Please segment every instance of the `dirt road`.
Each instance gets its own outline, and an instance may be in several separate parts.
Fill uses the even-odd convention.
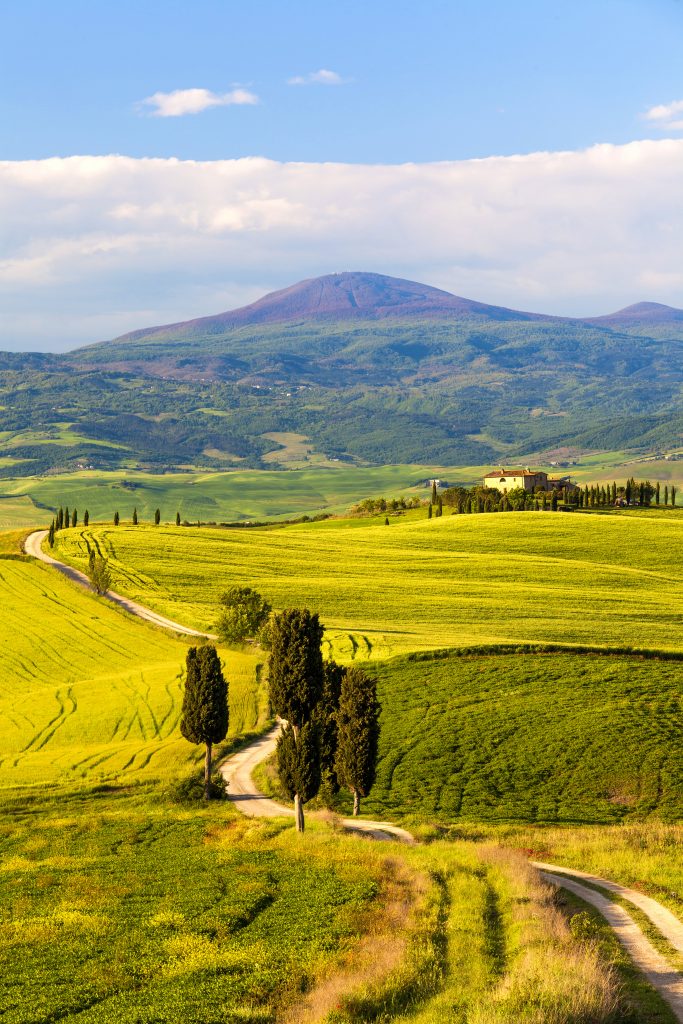
[[[281,726],[276,725],[267,733],[224,762],[220,767],[221,773],[229,785],[228,791],[229,797],[240,811],[249,816],[262,817],[293,816],[293,810],[272,800],[260,792],[252,780],[252,770],[274,752]],[[373,821],[357,818],[342,819],[342,826],[349,831],[361,832],[379,840],[397,839],[405,843],[414,844],[416,840],[409,832],[390,823]]]
[[[202,632],[182,625],[130,599],[112,591],[108,591],[104,597],[112,603],[122,608],[129,613],[155,625],[180,634],[215,639],[214,635]],[[42,545],[49,533],[46,529],[29,534],[24,543],[24,549],[27,554],[46,564],[50,565],[73,582],[82,587],[92,591],[92,587],[85,574],[74,568],[58,561],[42,550]]]

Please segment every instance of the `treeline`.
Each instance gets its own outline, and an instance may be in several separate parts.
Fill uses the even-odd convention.
[[[369,516],[377,514],[390,512],[394,513],[407,510],[421,507],[424,503],[418,496],[402,497],[388,499],[383,497],[375,498],[368,498],[352,506],[349,511],[350,515],[355,516]]]

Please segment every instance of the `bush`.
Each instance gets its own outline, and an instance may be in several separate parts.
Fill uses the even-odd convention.
[[[200,774],[192,773],[171,784],[167,795],[172,802],[185,805],[204,802],[204,779]],[[223,800],[227,798],[227,784],[220,772],[214,772],[211,777],[210,788],[210,800]]]

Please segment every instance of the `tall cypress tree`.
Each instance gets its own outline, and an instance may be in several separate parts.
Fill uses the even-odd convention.
[[[669,501],[669,490],[668,485],[665,485],[664,498],[664,505],[668,507]]]
[[[436,505],[438,500],[437,487],[435,478],[432,482],[431,504]]]
[[[428,519],[431,519],[433,515],[432,505],[431,502],[428,506]]]
[[[175,519],[176,526],[180,526],[181,520],[180,513],[181,512],[177,511],[176,516],[176,521]]]
[[[375,680],[358,667],[352,666],[346,670],[342,680],[337,719],[338,736],[335,768],[339,781],[350,789],[354,797],[353,812],[354,816],[360,813],[360,798],[368,795],[375,779],[380,727],[379,722],[380,705],[377,700]]]
[[[660,483],[658,482],[656,483],[655,492],[655,500],[656,506],[660,506]]]
[[[76,527],[78,523],[78,514],[76,509],[74,507],[72,514],[72,527]]]
[[[53,519],[50,526],[48,533],[48,543],[50,548],[54,548],[55,534],[55,520]]]
[[[70,514],[68,506],[66,506],[64,512],[64,518],[63,523],[65,528],[68,528],[70,525]]]
[[[134,507],[132,518],[132,522],[134,526],[138,524],[138,516],[137,509],[138,508]]]
[[[160,523],[160,510],[158,507],[155,511],[154,521],[155,525],[159,525]]]
[[[114,512],[114,517],[113,521],[115,526],[119,526],[120,518],[118,510]]]
[[[223,740],[227,733],[229,720],[228,697],[228,684],[224,678],[215,646],[206,645],[202,647],[191,647],[188,651],[186,661],[186,676],[180,723],[181,734],[190,742],[196,744],[204,743],[206,748],[204,772],[204,799],[208,800],[210,796],[213,745]]]
[[[291,791],[294,802],[297,831],[304,832],[303,806],[317,791],[313,792],[313,782],[320,777],[320,756],[314,729],[302,734],[303,727],[311,724],[316,707],[323,696],[324,677],[321,644],[324,631],[317,616],[306,609],[287,609],[272,618],[269,671],[270,703],[276,714],[291,726],[291,735],[278,746],[278,764],[280,777],[285,788],[296,787]]]
[[[56,524],[56,531],[57,531],[63,528],[63,524],[64,514],[63,509],[60,505],[57,515]]]
[[[331,797],[339,791],[339,784],[335,770],[335,761],[337,746],[337,726],[336,717],[344,674],[343,668],[331,660],[324,663],[323,687],[322,694],[313,714],[313,720],[316,725],[319,745],[322,794],[328,804]]]
[[[675,485],[672,484],[671,489],[671,503],[672,507],[676,507],[676,497],[677,491]]]
[[[89,513],[87,509],[84,511],[83,524],[87,528],[89,524]]]

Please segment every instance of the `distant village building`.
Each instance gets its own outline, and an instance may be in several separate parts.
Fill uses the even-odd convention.
[[[485,475],[484,480],[485,486],[502,490],[511,490],[520,488],[532,493],[539,489],[546,491],[558,490],[573,491],[579,489],[568,476],[551,478],[543,471],[533,471],[529,468],[521,469],[509,469],[501,468]]]

